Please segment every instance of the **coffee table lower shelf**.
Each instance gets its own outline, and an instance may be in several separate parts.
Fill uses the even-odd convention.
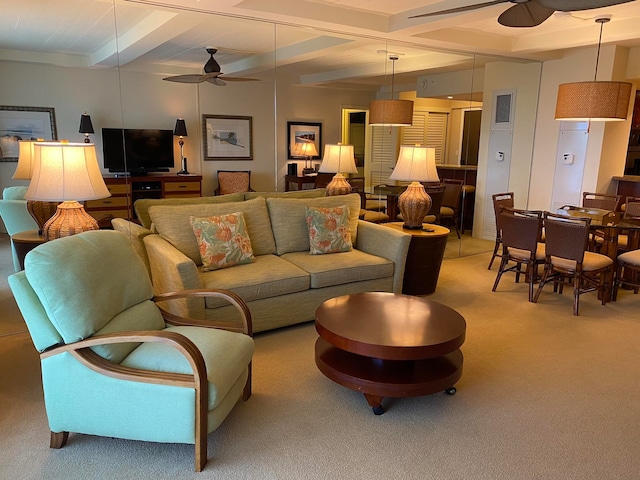
[[[463,355],[459,349],[439,357],[414,360],[386,360],[359,355],[342,350],[330,344],[322,338],[318,338],[315,345],[315,359],[317,367],[326,377],[347,388],[363,393],[368,403],[376,414],[383,414],[382,401],[384,397],[409,397],[426,395],[444,391],[451,394],[455,393],[453,386],[462,376]]]

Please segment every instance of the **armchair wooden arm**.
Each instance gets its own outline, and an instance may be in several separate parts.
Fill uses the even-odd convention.
[[[248,307],[242,298],[232,291],[221,289],[192,289],[175,292],[168,292],[154,296],[152,300],[156,302],[166,301],[174,299],[199,297],[203,298],[208,297],[215,297],[225,299],[235,307],[241,315],[242,327],[234,327],[225,323],[213,322],[209,320],[196,319],[179,316],[160,308],[163,316],[168,324],[186,326],[199,326],[203,327],[216,328],[243,333],[253,337],[251,313]]]
[[[195,388],[196,394],[195,415],[196,419],[195,434],[195,471],[201,471],[207,463],[207,417],[208,395],[207,371],[203,356],[195,344],[187,338],[175,332],[159,331],[133,331],[94,336],[68,345],[62,345],[42,353],[41,358],[51,357],[60,353],[67,352],[74,356],[77,360],[88,368],[100,374],[123,380],[191,388]],[[90,347],[108,344],[125,343],[144,342],[163,343],[169,345],[179,351],[189,362],[194,373],[191,375],[166,372],[151,371],[123,366],[109,361],[95,353]],[[50,448],[60,448],[64,446],[68,438],[68,432],[51,432]]]

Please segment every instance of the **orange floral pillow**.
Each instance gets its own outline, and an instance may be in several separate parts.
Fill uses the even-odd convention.
[[[243,215],[239,212],[230,214],[207,217],[190,217],[191,225],[196,236],[203,265],[203,270],[207,271],[220,269],[237,265],[250,263],[254,261],[254,256]]]
[[[305,211],[310,241],[310,254],[327,254],[351,251],[352,247],[351,235],[349,229],[349,208],[346,206],[340,206],[331,208],[313,207],[306,206]]]

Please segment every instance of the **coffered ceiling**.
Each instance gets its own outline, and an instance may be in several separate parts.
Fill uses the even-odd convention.
[[[603,44],[613,43],[625,46],[640,46],[640,0],[606,8],[570,13],[556,13],[541,25],[533,28],[511,28],[500,25],[495,19],[512,4],[508,3],[477,9],[466,13],[411,19],[411,15],[477,3],[485,0],[178,0],[171,1],[122,0],[0,0],[0,61],[6,60],[87,68],[112,68],[118,65],[129,69],[167,75],[200,72],[208,57],[204,47],[214,46],[220,49],[216,57],[226,75],[259,76],[277,64],[280,74],[293,76],[302,84],[366,88],[376,88],[390,71],[389,52],[399,53],[395,68],[398,83],[413,83],[417,75],[468,68],[478,65],[486,55],[538,60],[561,57],[566,49],[598,44],[599,27],[594,20],[598,15],[611,14],[613,19],[603,29]]]

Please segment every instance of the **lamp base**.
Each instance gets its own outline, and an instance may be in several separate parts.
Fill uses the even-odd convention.
[[[177,175],[189,175],[189,173],[187,169],[187,158],[183,157],[181,161],[181,169],[178,173],[177,171]]]
[[[57,203],[51,202],[31,200],[27,200],[27,210],[38,226],[38,234],[42,236],[45,223],[54,215],[56,211]]]
[[[76,201],[64,201],[58,205],[56,212],[45,224],[43,230],[43,236],[45,241],[47,241],[80,233],[86,231],[99,229],[98,222],[85,211],[83,205]]]
[[[402,215],[404,222],[403,228],[408,229],[423,229],[422,221],[429,211],[431,207],[432,203],[431,197],[427,193],[421,183],[414,181],[407,188],[398,199],[398,207]]]
[[[346,179],[341,173],[337,173],[326,187],[326,196],[345,195],[351,193],[352,189],[350,185]]]

